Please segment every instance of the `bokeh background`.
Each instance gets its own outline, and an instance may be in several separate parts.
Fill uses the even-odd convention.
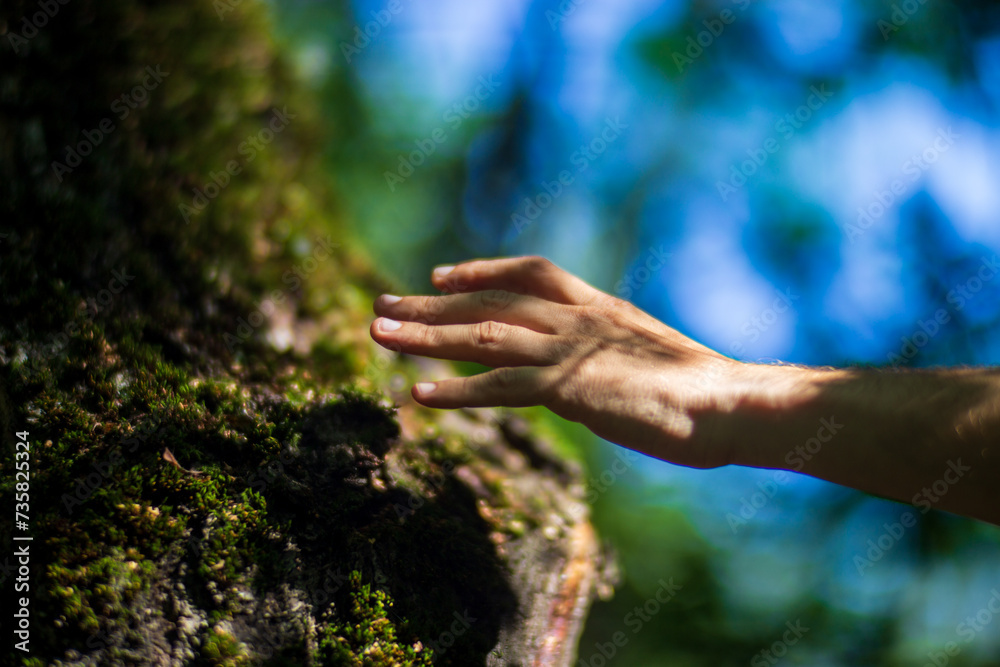
[[[1000,282],[992,268],[1000,249],[1000,7],[994,2],[815,0],[725,0],[688,2],[651,0],[274,1],[273,9],[279,37],[326,113],[325,160],[356,234],[390,277],[411,293],[430,293],[429,269],[436,264],[497,255],[541,254],[600,288],[630,300],[678,330],[735,358],[758,362],[922,366],[1000,363]],[[614,599],[594,606],[580,648],[580,665],[1000,665],[1000,616],[987,609],[1000,587],[1000,530],[932,510],[897,537],[890,529],[909,508],[801,476],[776,479],[773,471],[744,469],[694,471],[643,458],[615,465],[618,448],[568,426],[588,463],[598,528],[618,554],[623,576]],[[683,588],[655,613],[637,614],[670,578]]]

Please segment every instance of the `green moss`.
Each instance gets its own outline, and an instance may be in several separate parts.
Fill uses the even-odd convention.
[[[123,550],[113,550],[113,555],[95,559],[72,569],[54,563],[48,566],[48,579],[53,585],[50,591],[51,595],[62,600],[61,605],[65,620],[60,621],[95,633],[100,627],[99,618],[112,619],[120,616],[123,608],[128,606],[137,593],[146,589],[151,571],[148,564],[126,559]]]
[[[210,632],[202,642],[198,659],[195,664],[199,667],[240,667],[251,663],[250,657],[246,654],[245,647],[232,636],[220,630]]]
[[[430,651],[416,651],[416,641],[433,639],[464,609],[481,619],[437,664],[481,663],[516,602],[496,549],[498,534],[521,535],[551,509],[543,501],[526,509],[502,482],[498,464],[478,460],[467,434],[449,432],[424,409],[411,414],[418,437],[403,439],[397,412],[381,390],[396,373],[412,383],[420,371],[404,361],[374,364],[366,337],[372,299],[385,285],[347,242],[318,165],[316,116],[274,49],[262,4],[245,0],[221,22],[211,2],[127,0],[113,3],[68,3],[20,56],[0,40],[0,95],[5,131],[0,133],[0,215],[11,234],[0,243],[0,439],[28,429],[31,439],[34,625],[35,664],[62,658],[67,647],[106,646],[102,659],[117,664],[142,664],[129,650],[147,641],[135,631],[146,594],[183,582],[193,605],[212,623],[234,620],[244,588],[261,597],[287,586],[314,593],[323,572],[354,572],[310,601],[313,615],[327,611],[319,626],[319,664],[428,664]],[[268,118],[273,108],[286,106],[298,117],[202,211],[185,222],[178,211]],[[58,180],[51,165],[110,113],[109,103],[143,79],[145,67],[158,65],[170,75],[78,167]],[[273,298],[298,336],[315,338],[309,354],[274,348],[252,314]],[[209,631],[200,635],[199,664],[244,664],[235,636]],[[454,474],[459,465],[470,465],[492,497],[489,512]],[[337,245],[298,283],[286,279],[329,235]],[[277,655],[295,665],[307,658],[303,634],[288,631]],[[0,9],[0,25],[17,25],[38,3],[12,0]],[[110,304],[89,308],[116,272],[132,276]],[[0,458],[0,499],[13,504],[13,456]],[[14,529],[7,514],[0,516],[0,532]]]
[[[354,571],[350,573],[351,606],[346,618],[330,621],[337,616],[329,613],[318,633],[319,641],[313,659],[324,665],[351,667],[429,667],[432,663],[432,651],[423,647],[419,642],[409,645],[400,642],[399,635],[407,632],[408,622],[404,619],[397,625],[388,616],[388,611],[394,605],[391,599],[384,591],[372,590],[370,584],[361,584],[361,573]]]

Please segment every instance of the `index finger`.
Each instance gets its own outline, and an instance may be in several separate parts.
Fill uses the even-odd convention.
[[[436,288],[452,293],[496,289],[534,296],[567,305],[588,305],[609,295],[593,287],[540,256],[521,257],[475,260],[448,267],[437,267],[432,273],[432,282]]]

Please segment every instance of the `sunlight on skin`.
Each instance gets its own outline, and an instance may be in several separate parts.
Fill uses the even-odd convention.
[[[826,369],[743,363],[724,356],[684,336],[629,303],[594,288],[539,256],[472,261],[433,270],[432,281],[443,296],[379,296],[370,335],[381,345],[412,354],[484,364],[494,369],[471,377],[416,383],[411,394],[418,403],[432,408],[545,406],[564,418],[582,423],[601,438],[669,462],[700,469],[732,464],[791,470],[916,505],[930,484],[940,495],[930,494],[935,507],[1000,524],[1000,505],[995,481],[1000,478],[1000,460],[995,444],[1000,438],[1000,371],[993,369],[944,369],[885,372],[873,369]],[[800,451],[818,432],[830,445],[823,451]],[[951,470],[945,494],[932,485]]]

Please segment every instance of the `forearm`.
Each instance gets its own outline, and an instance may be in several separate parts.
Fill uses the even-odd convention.
[[[853,488],[917,505],[922,509],[933,507],[1000,524],[1000,369],[933,369],[913,371],[883,371],[872,369],[824,370],[774,366],[752,366],[730,407],[717,414],[709,429],[713,438],[730,439],[731,462],[742,465],[793,470]]]

